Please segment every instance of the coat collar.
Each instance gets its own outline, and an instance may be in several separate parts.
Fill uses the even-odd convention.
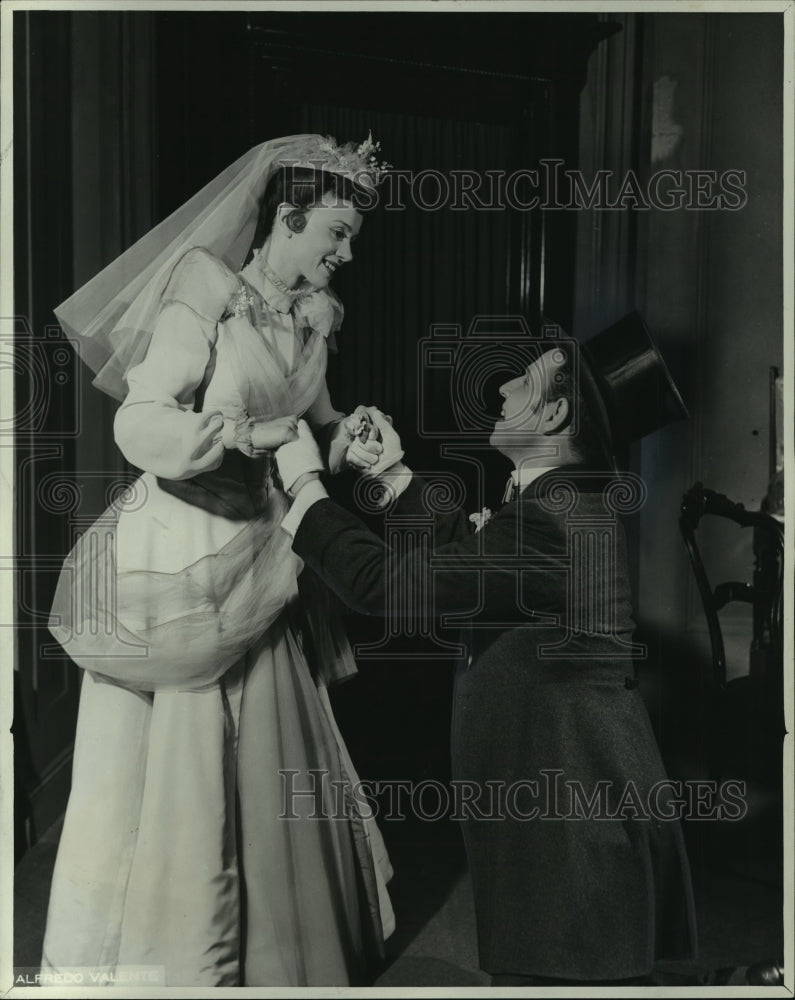
[[[586,465],[570,464],[546,470],[531,482],[521,495],[521,499],[528,500],[547,495],[564,481],[573,485],[581,493],[601,493],[607,485],[614,482],[620,477],[613,471]]]

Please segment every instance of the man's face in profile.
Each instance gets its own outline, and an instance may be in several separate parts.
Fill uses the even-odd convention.
[[[556,371],[562,367],[566,359],[562,351],[554,349],[547,351],[525,368],[524,372],[500,386],[499,391],[504,400],[500,416],[496,423],[489,442],[496,448],[506,444],[514,448],[518,445],[529,444],[543,436],[542,418],[545,405],[550,397],[550,392]]]

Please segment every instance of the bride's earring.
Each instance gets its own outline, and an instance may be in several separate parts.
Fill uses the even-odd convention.
[[[288,229],[288,238],[294,233],[299,233],[303,232],[307,224],[307,218],[303,213],[296,211],[287,216],[285,222]]]

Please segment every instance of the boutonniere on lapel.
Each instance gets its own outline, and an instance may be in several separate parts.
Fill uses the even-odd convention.
[[[324,337],[328,337],[332,327],[334,316],[334,308],[328,295],[321,289],[298,298],[294,307],[294,316],[299,327],[309,327]]]
[[[475,532],[478,533],[493,516],[491,509],[485,507],[478,513],[474,513],[469,516],[468,520],[473,523]]]

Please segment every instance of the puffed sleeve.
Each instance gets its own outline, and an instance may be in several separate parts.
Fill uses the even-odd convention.
[[[139,468],[165,478],[182,479],[196,473],[191,456],[195,443],[195,422],[190,417],[196,390],[202,384],[217,336],[216,326],[237,286],[237,280],[224,264],[206,250],[196,248],[185,254],[176,265],[163,296],[163,302],[145,359],[127,373],[129,392],[116,415],[114,427],[116,443],[129,462]]]
[[[300,298],[295,305],[293,315],[298,328],[303,328],[320,333],[326,341],[327,350],[333,353],[337,353],[336,333],[340,329],[344,315],[344,310],[341,300],[329,289],[317,289],[310,294]]]

